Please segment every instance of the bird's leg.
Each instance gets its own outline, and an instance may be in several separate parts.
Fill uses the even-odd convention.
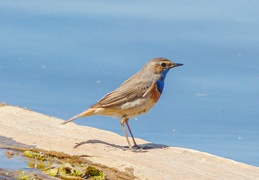
[[[129,119],[128,119],[125,121],[128,129],[132,138],[134,144],[133,148],[140,148],[136,143],[136,142],[132,133],[129,125],[128,122]]]
[[[132,149],[132,147],[129,141],[126,131],[124,127],[124,125],[125,121],[127,125],[128,118],[125,117],[127,116],[123,116],[120,121],[120,122],[124,135],[125,136],[128,143],[130,149]]]

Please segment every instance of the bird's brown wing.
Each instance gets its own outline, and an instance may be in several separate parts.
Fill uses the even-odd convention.
[[[129,102],[137,98],[145,96],[146,93],[150,91],[150,89],[152,86],[153,82],[145,82],[137,81],[139,82],[131,83],[125,83],[115,90],[105,95],[104,97],[91,107],[106,107],[120,105],[126,102]]]

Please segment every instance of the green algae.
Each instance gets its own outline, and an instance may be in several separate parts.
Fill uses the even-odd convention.
[[[30,158],[34,158],[38,160],[45,161],[46,159],[45,155],[41,152],[35,152],[27,150],[23,151],[23,152],[25,155],[26,156]]]
[[[62,164],[58,167],[52,168],[54,169],[50,169],[46,172],[51,176],[55,177],[59,177],[63,179],[75,180],[84,179],[100,180],[104,180],[106,179],[104,173],[95,167],[84,164],[75,164],[66,163]]]
[[[35,159],[40,161],[37,163],[31,163],[30,162],[29,167],[33,167],[39,169],[40,169],[45,173],[53,177],[58,177],[64,179],[88,179],[101,180],[105,180],[105,177],[103,172],[96,168],[92,166],[87,165],[86,163],[78,162],[72,164],[70,163],[64,163],[53,166],[52,157],[42,152],[36,152],[29,150],[22,151],[27,157]]]
[[[104,180],[107,178],[102,171],[95,167],[88,164],[85,159],[81,158],[78,156],[70,156],[66,154],[61,152],[49,151],[33,148],[34,149],[19,148],[5,147],[5,149],[11,149],[14,151],[21,152],[27,159],[27,166],[33,169],[39,170],[44,174],[50,177],[54,177],[62,179],[70,179],[74,180],[74,179],[78,180],[85,179],[100,180]],[[37,173],[30,172],[26,172],[22,170],[17,170],[15,174],[15,178],[21,180],[25,180],[40,179],[42,178],[38,178]]]

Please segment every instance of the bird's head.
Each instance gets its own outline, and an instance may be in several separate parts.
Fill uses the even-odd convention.
[[[162,74],[164,72],[168,72],[168,70],[175,67],[181,66],[184,64],[178,63],[174,63],[167,59],[163,58],[155,58],[153,59],[147,63],[147,65],[151,71],[152,71],[156,74]]]

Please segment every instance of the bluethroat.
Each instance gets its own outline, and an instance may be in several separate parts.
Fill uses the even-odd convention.
[[[121,118],[120,123],[130,149],[139,148],[134,138],[128,122],[130,117],[132,118],[144,113],[148,112],[156,103],[160,97],[163,91],[164,85],[164,81],[167,74],[170,69],[176,67],[184,65],[179,63],[174,63],[167,59],[163,58],[154,58],[145,64],[142,69],[121,84],[118,88],[111,92],[107,94],[96,103],[81,113],[76,115],[61,124],[65,124],[74,120],[81,117],[95,115],[113,116]],[[131,137],[134,145],[132,147],[131,145],[124,126],[125,122]]]

